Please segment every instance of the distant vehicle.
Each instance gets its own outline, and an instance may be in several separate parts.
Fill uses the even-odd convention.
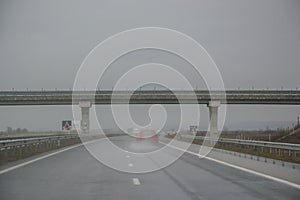
[[[136,139],[137,137],[137,141],[144,141],[144,140],[153,142],[157,142],[159,141],[159,137],[157,133],[156,132],[156,131],[149,129],[151,130],[142,130],[138,133]]]
[[[132,131],[132,135],[136,137],[137,137],[140,131],[139,129],[135,128],[133,128]]]

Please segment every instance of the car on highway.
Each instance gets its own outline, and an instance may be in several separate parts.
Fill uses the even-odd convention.
[[[159,141],[159,137],[158,133],[154,130],[150,129],[144,129],[146,130],[142,130],[138,133],[136,139],[137,137],[137,141],[146,141],[157,142]]]

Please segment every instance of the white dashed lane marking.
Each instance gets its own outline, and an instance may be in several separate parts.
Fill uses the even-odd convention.
[[[140,185],[141,184],[138,178],[133,178],[132,180],[134,185]]]

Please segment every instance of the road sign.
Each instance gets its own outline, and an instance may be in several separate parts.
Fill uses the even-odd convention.
[[[62,130],[71,130],[72,128],[72,121],[70,120],[63,120],[62,123]]]
[[[195,132],[197,131],[197,125],[190,125],[190,132],[194,133]]]

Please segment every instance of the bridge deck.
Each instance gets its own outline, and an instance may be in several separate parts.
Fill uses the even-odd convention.
[[[0,106],[11,105],[68,105],[77,104],[81,101],[89,101],[95,104],[125,104],[129,101],[130,104],[178,104],[179,102],[183,104],[208,104],[209,101],[216,100],[224,104],[267,104],[290,105],[300,105],[300,91],[296,90],[248,90],[250,91],[242,90],[229,90],[225,92],[215,91],[194,91],[196,92],[188,91],[164,91],[160,90],[128,91],[111,91],[106,90],[102,91],[27,91],[0,91]],[[196,93],[197,101],[194,99]]]

